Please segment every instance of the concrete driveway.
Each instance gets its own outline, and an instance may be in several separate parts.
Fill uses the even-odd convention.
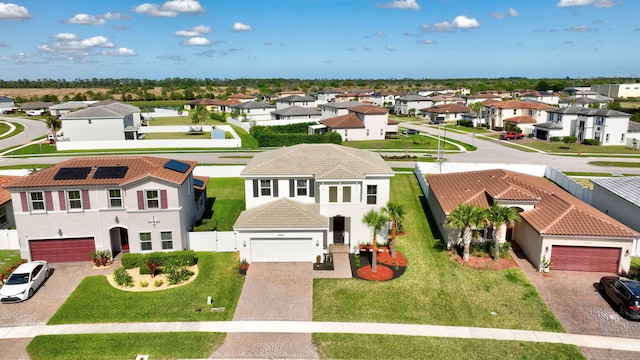
[[[89,262],[69,263],[51,264],[52,272],[51,276],[29,300],[20,303],[0,304],[0,327],[36,325],[46,324],[59,308],[66,300],[85,276],[90,275],[93,264]],[[0,357],[6,359],[28,359],[26,347],[32,339],[12,339],[0,341],[0,348],[3,349]]]
[[[312,263],[251,263],[233,320],[253,320],[262,321],[273,320],[296,321],[312,321],[313,281]],[[221,347],[210,356],[214,358],[281,358],[314,359],[319,358],[311,339],[311,334],[265,333],[229,333]]]

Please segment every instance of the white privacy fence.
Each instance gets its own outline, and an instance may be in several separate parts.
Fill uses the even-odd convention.
[[[206,232],[189,232],[189,247],[191,250],[200,251],[225,252],[233,252],[237,251],[239,247],[237,243],[237,233],[233,231],[210,231]]]
[[[19,241],[17,230],[2,229],[0,232],[0,249],[9,250],[19,250],[20,246]]]
[[[586,187],[572,179],[566,175],[562,172],[551,166],[549,166],[546,171],[545,176],[546,177],[561,187],[574,196],[587,203],[587,204],[591,204],[592,200],[592,190]]]

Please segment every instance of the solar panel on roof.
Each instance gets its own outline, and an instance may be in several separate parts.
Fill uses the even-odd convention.
[[[194,186],[200,187],[204,185],[204,181],[198,179],[194,179]]]
[[[164,164],[163,168],[183,173],[185,173],[190,167],[190,165],[176,160],[169,160],[168,162]]]
[[[78,167],[74,168],[60,168],[54,177],[54,180],[76,180],[85,179],[91,170],[91,167]]]
[[[95,172],[93,176],[94,179],[119,179],[123,178],[128,170],[128,166],[104,166],[102,167],[98,167]]]

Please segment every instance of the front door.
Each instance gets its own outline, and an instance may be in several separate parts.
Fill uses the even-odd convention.
[[[336,244],[344,244],[345,236],[345,218],[340,216],[338,216],[333,218],[333,243]]]

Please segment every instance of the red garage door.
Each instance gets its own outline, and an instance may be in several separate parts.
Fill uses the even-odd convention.
[[[52,263],[59,262],[91,261],[91,252],[95,252],[95,242],[93,238],[74,238],[72,239],[30,240],[31,256],[32,260],[45,260]]]
[[[552,246],[551,260],[553,264],[551,268],[557,270],[589,271],[594,272],[608,272],[617,273],[619,262],[621,252],[620,248],[583,247],[574,246]]]

